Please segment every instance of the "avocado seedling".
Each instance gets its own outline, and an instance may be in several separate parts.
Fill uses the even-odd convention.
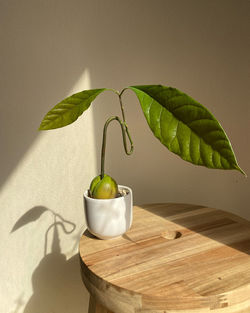
[[[104,167],[105,157],[107,128],[110,123],[115,120],[120,124],[125,152],[129,156],[133,151],[133,144],[126,121],[122,98],[123,93],[127,90],[131,90],[136,94],[147,122],[155,137],[159,139],[161,143],[184,160],[193,164],[204,166],[208,168],[229,170],[234,169],[239,171],[245,175],[244,171],[240,168],[238,164],[230,142],[225,132],[220,124],[217,120],[208,110],[208,109],[184,93],[175,88],[158,85],[145,85],[141,86],[132,86],[125,88],[120,92],[116,90],[106,88],[86,90],[72,95],[63,100],[50,110],[45,116],[41,123],[39,130],[48,130],[63,127],[72,123],[79,118],[83,112],[89,108],[91,104],[98,95],[107,90],[112,91],[118,96],[121,110],[122,117],[114,116],[110,117],[105,123],[103,131],[103,137],[101,155],[101,173],[92,180],[89,190],[89,196],[96,199],[111,199],[119,196],[118,186],[115,180],[105,173]],[[129,140],[130,147],[128,150],[127,139]]]

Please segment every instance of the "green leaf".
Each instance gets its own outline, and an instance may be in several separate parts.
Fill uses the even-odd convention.
[[[178,155],[183,159],[196,165],[201,165],[209,168],[224,169],[236,169],[245,174],[243,170],[238,165],[230,142],[225,132],[219,123],[211,113],[202,105],[187,95],[174,88],[158,85],[149,85],[145,86],[134,86],[128,87],[136,93],[149,126],[154,134],[169,150]]]
[[[104,88],[100,89],[86,90],[72,95],[66,98],[59,103],[48,112],[45,116],[40,125],[39,130],[46,130],[58,128],[63,127],[72,123],[86,110],[88,109],[92,101],[101,93],[107,89]]]

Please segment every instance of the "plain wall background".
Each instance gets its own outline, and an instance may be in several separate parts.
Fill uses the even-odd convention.
[[[58,102],[72,93],[86,89],[104,87],[119,89],[130,85],[143,84],[161,84],[175,87],[185,92],[206,106],[219,119],[231,140],[239,163],[246,173],[250,174],[249,157],[249,65],[250,61],[249,22],[250,3],[246,0],[195,0],[183,1],[155,0],[126,0],[73,0],[69,1],[55,0],[0,0],[0,100],[1,112],[0,119],[1,165],[0,186],[0,269],[0,312],[11,313],[73,313],[87,312],[88,294],[80,279],[77,251],[78,240],[85,227],[82,202],[82,193],[93,177],[99,173],[101,135],[105,119],[112,114],[119,114],[119,105],[115,95],[109,92],[102,94],[94,103],[91,109],[74,124],[65,128],[48,132],[38,133],[37,129],[45,113]],[[121,184],[133,187],[135,204],[154,202],[190,202],[228,210],[250,219],[249,200],[249,180],[236,171],[209,170],[186,163],[163,147],[153,136],[147,125],[136,96],[130,92],[125,92],[124,97],[128,125],[134,141],[135,153],[129,157],[124,154],[119,126],[111,124],[107,144],[106,171]]]

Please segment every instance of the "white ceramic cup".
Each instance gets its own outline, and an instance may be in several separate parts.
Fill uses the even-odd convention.
[[[87,227],[90,233],[101,239],[110,239],[121,235],[128,231],[132,224],[133,214],[133,205],[132,190],[128,187],[119,185],[117,189],[125,189],[127,192],[127,194],[123,196],[111,199],[93,199],[88,196],[88,190],[84,192],[84,208],[85,216]]]

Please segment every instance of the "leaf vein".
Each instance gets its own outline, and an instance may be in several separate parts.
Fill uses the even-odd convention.
[[[179,143],[179,141],[177,135],[179,124],[179,120],[177,120],[177,124],[175,130],[175,135],[174,135],[172,140],[171,141],[169,145],[171,147],[173,142],[175,139],[176,137],[179,146],[180,146]]]
[[[161,120],[163,108],[162,106],[161,109],[159,116],[159,124],[160,134],[161,138],[163,138],[162,131]]]

